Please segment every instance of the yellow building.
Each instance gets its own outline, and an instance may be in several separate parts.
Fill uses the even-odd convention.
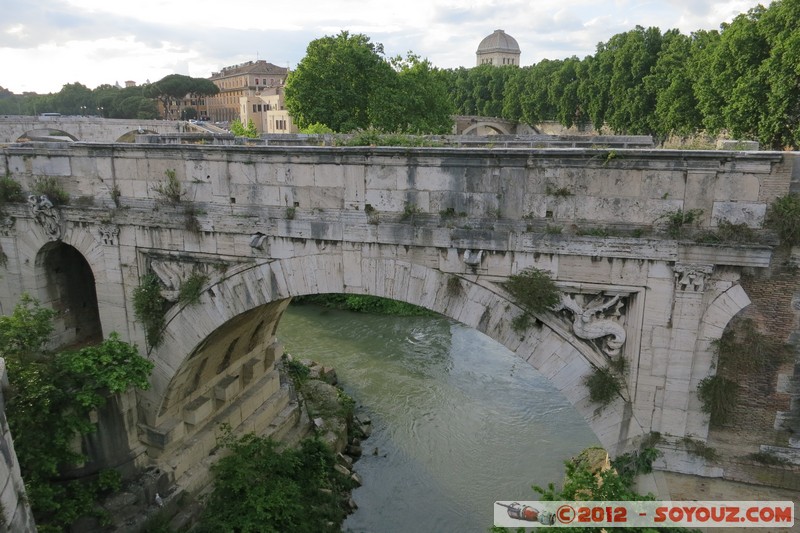
[[[220,94],[206,98],[207,115],[212,122],[229,122],[238,118],[245,125],[252,119],[259,133],[293,133],[298,130],[293,124],[284,103],[283,90],[289,68],[280,67],[262,60],[257,60],[224,68],[219,72],[213,73],[210,80],[220,88]]]

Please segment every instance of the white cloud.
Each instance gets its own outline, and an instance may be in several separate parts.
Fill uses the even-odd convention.
[[[223,10],[217,0],[195,0],[189,3],[160,0],[139,0],[135,2],[110,2],[106,0],[29,0],[13,3],[0,21],[0,86],[16,91],[56,92],[66,83],[78,81],[90,87],[123,80],[154,81],[175,71],[205,78],[220,68],[258,57],[283,66],[294,66],[304,55],[309,41],[344,30],[368,34],[373,42],[383,43],[388,56],[413,51],[443,68],[474,65],[475,50],[483,37],[500,28],[516,38],[521,47],[523,64],[531,64],[545,58],[557,59],[576,55],[580,57],[594,53],[596,44],[635,26],[658,26],[663,31],[676,27],[685,33],[700,29],[711,29],[756,5],[756,0],[671,0],[659,2],[644,0],[622,0],[601,4],[591,0],[500,1],[496,0],[408,0],[399,3],[382,0],[298,0],[280,3],[227,0]]]

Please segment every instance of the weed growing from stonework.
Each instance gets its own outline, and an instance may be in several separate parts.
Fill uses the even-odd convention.
[[[144,326],[147,343],[152,348],[157,347],[161,341],[165,320],[166,301],[161,294],[161,286],[158,278],[153,272],[142,277],[139,286],[134,289],[133,296],[134,313],[138,321]]]
[[[548,272],[531,267],[509,277],[508,281],[503,284],[504,288],[511,294],[517,304],[529,313],[541,313],[555,306],[560,301],[560,293]]]
[[[677,239],[684,237],[687,231],[687,227],[695,226],[700,223],[700,218],[703,213],[703,209],[692,209],[688,210],[678,210],[666,213],[655,220],[658,222],[663,222],[665,226],[665,231],[670,238]]]
[[[167,169],[165,172],[166,180],[157,184],[153,189],[159,196],[160,200],[171,205],[177,205],[185,194],[180,182],[177,177],[175,169]]]
[[[731,418],[735,408],[738,397],[739,386],[737,383],[725,378],[720,375],[705,377],[699,384],[697,392],[698,396],[702,403],[702,411],[710,414],[710,424],[713,426],[720,426],[728,422]]]
[[[460,295],[464,290],[458,277],[453,275],[448,276],[446,290],[447,288],[447,294],[452,297],[456,297]]]
[[[752,242],[756,240],[756,235],[754,230],[744,223],[732,223],[726,220],[720,220],[716,230],[703,232],[696,236],[695,240],[700,243],[719,244],[743,244]]]
[[[52,320],[56,314],[25,295],[10,315],[0,317],[0,356],[7,362],[10,385],[6,411],[28,497],[40,533],[52,533],[70,530],[71,525],[82,516],[95,516],[103,521],[108,518],[97,504],[100,494],[119,488],[120,475],[112,470],[103,471],[94,479],[70,479],[62,475],[70,468],[96,458],[87,458],[74,446],[85,436],[97,430],[90,420],[90,413],[104,405],[109,397],[134,387],[146,389],[153,364],[139,355],[136,347],[121,341],[115,332],[99,345],[83,347],[79,350],[51,353],[44,348],[53,331]]]
[[[68,194],[59,183],[55,177],[50,176],[48,177],[41,177],[36,180],[33,185],[32,192],[38,196],[44,195],[55,205],[68,205],[70,199]]]
[[[20,203],[25,201],[25,197],[22,191],[22,186],[9,175],[0,177],[0,204],[11,203]]]
[[[595,368],[594,371],[584,378],[584,383],[590,394],[590,400],[595,403],[605,406],[609,404],[620,395],[622,388],[622,383],[621,376],[612,369],[607,367]]]
[[[412,203],[405,203],[404,210],[400,218],[400,221],[413,220],[414,216],[418,214],[422,213],[422,209],[414,204]]]
[[[681,442],[689,454],[706,459],[706,460],[713,461],[719,458],[719,455],[715,448],[709,446],[703,441],[693,439],[687,436],[682,439]]]
[[[198,273],[192,273],[181,285],[179,289],[178,301],[182,304],[191,305],[198,303],[201,295],[203,286],[208,282],[208,276]]]
[[[780,239],[781,243],[787,246],[794,246],[800,244],[800,195],[796,194],[790,194],[776,199],[769,207],[765,221],[767,226],[777,232]]]

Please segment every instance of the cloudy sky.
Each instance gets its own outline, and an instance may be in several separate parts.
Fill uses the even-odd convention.
[[[657,26],[663,31],[676,27],[686,34],[698,29],[713,29],[758,4],[757,0],[538,0],[298,0],[287,1],[191,0],[0,0],[0,86],[13,91],[57,92],[66,83],[80,82],[91,88],[106,83],[156,81],[171,72],[206,78],[222,67],[260,58],[281,66],[293,67],[303,58],[307,44],[314,39],[344,30],[368,35],[373,42],[383,43],[387,56],[414,51],[441,68],[473,67],[478,43],[497,28],[516,38],[522,51],[521,65],[530,65],[545,58],[556,59],[593,54],[597,43],[637,26]]]

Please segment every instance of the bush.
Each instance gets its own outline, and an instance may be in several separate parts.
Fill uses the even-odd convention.
[[[165,171],[166,181],[160,183],[154,187],[154,191],[159,195],[161,200],[169,204],[174,205],[179,203],[185,193],[182,188],[181,184],[176,175],[175,170],[169,169]]]
[[[729,421],[734,411],[738,397],[738,384],[719,375],[715,375],[703,379],[698,386],[698,395],[702,403],[702,411],[711,414],[710,421],[711,425],[716,426],[722,425]]]
[[[208,282],[208,276],[197,273],[192,273],[180,286],[178,298],[179,303],[188,305],[192,305],[198,303],[202,291],[202,287]]]
[[[39,178],[34,182],[33,191],[38,196],[44,195],[55,205],[65,205],[69,204],[69,196],[65,190],[60,185],[58,181],[55,177],[49,176]]]
[[[510,276],[508,281],[503,284],[504,288],[511,294],[517,304],[529,313],[541,313],[555,306],[560,301],[560,292],[546,271],[533,268],[528,268],[517,274]]]
[[[782,243],[788,246],[794,246],[800,244],[800,195],[796,194],[790,194],[785,196],[778,198],[771,204],[768,210],[765,222],[768,227],[776,231]]]
[[[162,331],[165,324],[164,316],[166,308],[166,300],[162,297],[160,281],[155,274],[149,273],[142,278],[139,286],[133,290],[133,302],[135,317],[143,324],[147,342],[151,348],[157,347],[161,341]]]
[[[25,197],[22,191],[22,186],[16,181],[8,175],[0,178],[0,203],[19,203],[25,201]]]
[[[584,378],[584,383],[589,391],[590,395],[590,400],[603,406],[607,405],[620,395],[622,387],[621,377],[608,367],[595,368],[593,372]]]

